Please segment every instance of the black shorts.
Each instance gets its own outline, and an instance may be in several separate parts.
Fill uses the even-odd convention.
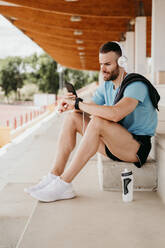
[[[135,140],[137,140],[140,144],[140,145],[139,149],[137,153],[137,157],[139,161],[138,162],[134,162],[135,166],[139,168],[143,167],[142,166],[146,161],[151,149],[151,136],[143,135],[138,135],[132,134]],[[121,160],[111,153],[106,145],[105,146],[105,151],[108,157],[115,161],[116,161],[125,162]]]

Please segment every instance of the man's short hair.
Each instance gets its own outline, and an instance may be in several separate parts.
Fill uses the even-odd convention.
[[[104,44],[100,47],[100,48],[99,52],[102,53],[107,53],[112,51],[116,53],[119,57],[122,56],[122,52],[121,48],[119,44],[116,43],[118,42],[108,42]]]

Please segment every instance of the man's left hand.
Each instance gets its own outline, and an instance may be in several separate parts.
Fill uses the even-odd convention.
[[[62,100],[60,104],[59,111],[60,112],[64,112],[68,110],[73,110],[75,106],[75,100],[76,96],[71,93],[67,93],[67,94]]]

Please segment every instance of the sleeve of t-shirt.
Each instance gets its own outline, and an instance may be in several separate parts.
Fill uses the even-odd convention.
[[[133,98],[137,100],[142,103],[143,102],[145,98],[148,93],[148,91],[147,84],[146,86],[143,82],[137,81],[138,82],[134,82],[127,86],[124,91],[123,97],[128,97]]]
[[[92,98],[92,101],[96,103],[98,105],[104,105],[105,104],[104,89],[104,83],[102,83],[97,89],[94,94]]]

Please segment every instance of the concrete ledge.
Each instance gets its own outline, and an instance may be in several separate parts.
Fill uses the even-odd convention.
[[[156,139],[156,153],[158,164],[158,193],[163,202],[165,203],[165,165],[165,134],[157,134]]]
[[[98,168],[99,182],[101,190],[114,191],[120,191],[122,190],[121,179],[121,172],[126,168],[133,171],[134,179],[134,191],[156,191],[157,189],[157,168],[155,160],[151,159],[148,159],[148,160],[142,168],[138,168],[132,163],[120,162],[114,161],[98,153],[98,160],[97,164]]]

